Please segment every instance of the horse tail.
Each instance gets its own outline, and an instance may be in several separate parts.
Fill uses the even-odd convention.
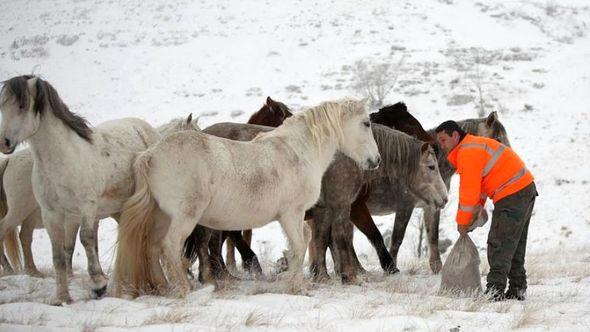
[[[20,248],[20,242],[17,233],[17,229],[13,229],[8,231],[4,239],[4,244],[0,243],[0,245],[4,245],[6,249],[6,253],[11,264],[14,268],[18,270],[22,269],[22,262]],[[0,220],[5,217],[8,211],[7,201],[3,183],[3,178],[5,170],[8,164],[9,158],[2,158],[0,161]]]
[[[6,249],[6,254],[12,266],[16,270],[22,270],[22,263],[20,247],[20,241],[17,234],[17,229],[13,228],[12,230],[8,231],[5,237],[4,241],[4,245]]]
[[[197,261],[199,246],[200,245],[199,240],[199,230],[196,226],[189,236],[185,241],[184,246],[184,256],[191,264]]]
[[[151,247],[152,215],[156,207],[156,203],[150,191],[148,180],[151,155],[149,150],[138,155],[134,163],[135,192],[124,205],[119,224],[116,259],[114,266],[114,278],[116,282],[116,291],[118,295],[124,290],[135,295],[139,293],[150,292],[155,289],[154,277],[151,272],[151,262],[150,251]]]

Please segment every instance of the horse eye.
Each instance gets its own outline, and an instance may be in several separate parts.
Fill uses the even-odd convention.
[[[369,121],[365,121],[363,124],[367,127],[370,127],[370,122]]]
[[[431,166],[433,165],[427,167],[429,168],[429,169],[434,171],[435,170],[435,166]]]

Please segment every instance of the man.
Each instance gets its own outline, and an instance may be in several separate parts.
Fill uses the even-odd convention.
[[[466,134],[455,121],[446,121],[436,128],[437,139],[442,148],[447,154],[447,159],[456,169],[460,177],[460,186],[459,205],[456,218],[459,234],[466,235],[471,225],[482,211],[486,198],[490,197],[494,203],[494,208],[488,240],[487,253],[490,269],[487,279],[486,293],[494,300],[513,299],[524,300],[527,286],[524,264],[529,223],[537,193],[533,177],[516,153],[508,147],[492,139]],[[511,281],[506,293],[504,293],[508,279]]]

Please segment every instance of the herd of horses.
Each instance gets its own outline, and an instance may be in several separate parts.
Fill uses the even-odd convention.
[[[352,244],[354,225],[366,236],[374,247],[383,270],[390,275],[398,272],[397,255],[413,209],[417,207],[424,209],[432,272],[438,273],[442,265],[438,248],[438,229],[441,208],[447,203],[447,193],[454,170],[433,138],[409,112],[403,102],[388,106],[368,116],[363,101],[348,99],[324,102],[317,106],[292,114],[286,105],[268,97],[262,108],[251,116],[247,124],[219,123],[201,130],[194,118],[177,119],[157,128],[137,118],[112,120],[93,128],[81,117],[71,112],[51,85],[42,78],[26,75],[6,80],[0,92],[0,151],[11,156],[0,159],[0,242],[0,263],[5,274],[20,269],[33,276],[41,276],[33,261],[31,246],[33,230],[44,226],[50,236],[57,285],[55,303],[71,302],[67,280],[72,273],[72,256],[78,231],[87,257],[91,288],[97,298],[106,292],[109,281],[98,260],[97,231],[100,219],[112,217],[119,223],[116,257],[109,287],[115,296],[134,296],[147,293],[185,294],[191,290],[191,265],[199,259],[199,281],[214,284],[217,279],[231,276],[229,270],[235,269],[234,247],[239,250],[245,270],[258,274],[263,273],[257,257],[250,247],[252,230],[277,219],[288,239],[288,248],[285,252],[286,269],[277,276],[296,284],[302,282],[304,254],[309,253],[309,271],[315,282],[329,279],[326,261],[328,247],[333,258],[335,274],[345,282],[354,282],[363,269]],[[493,138],[509,146],[507,133],[494,111],[487,117],[458,122],[467,132]],[[371,216],[396,213],[391,245],[389,251]],[[27,141],[29,147],[14,153],[18,144]],[[227,258],[222,258],[222,246],[227,239]],[[22,267],[19,239],[24,260]]]

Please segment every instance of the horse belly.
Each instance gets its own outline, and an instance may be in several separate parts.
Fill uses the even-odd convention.
[[[235,197],[238,195],[227,195],[223,197],[214,197],[202,217],[199,223],[210,228],[226,230],[238,230],[262,227],[277,218],[279,202],[276,195],[267,194],[260,197]]]

